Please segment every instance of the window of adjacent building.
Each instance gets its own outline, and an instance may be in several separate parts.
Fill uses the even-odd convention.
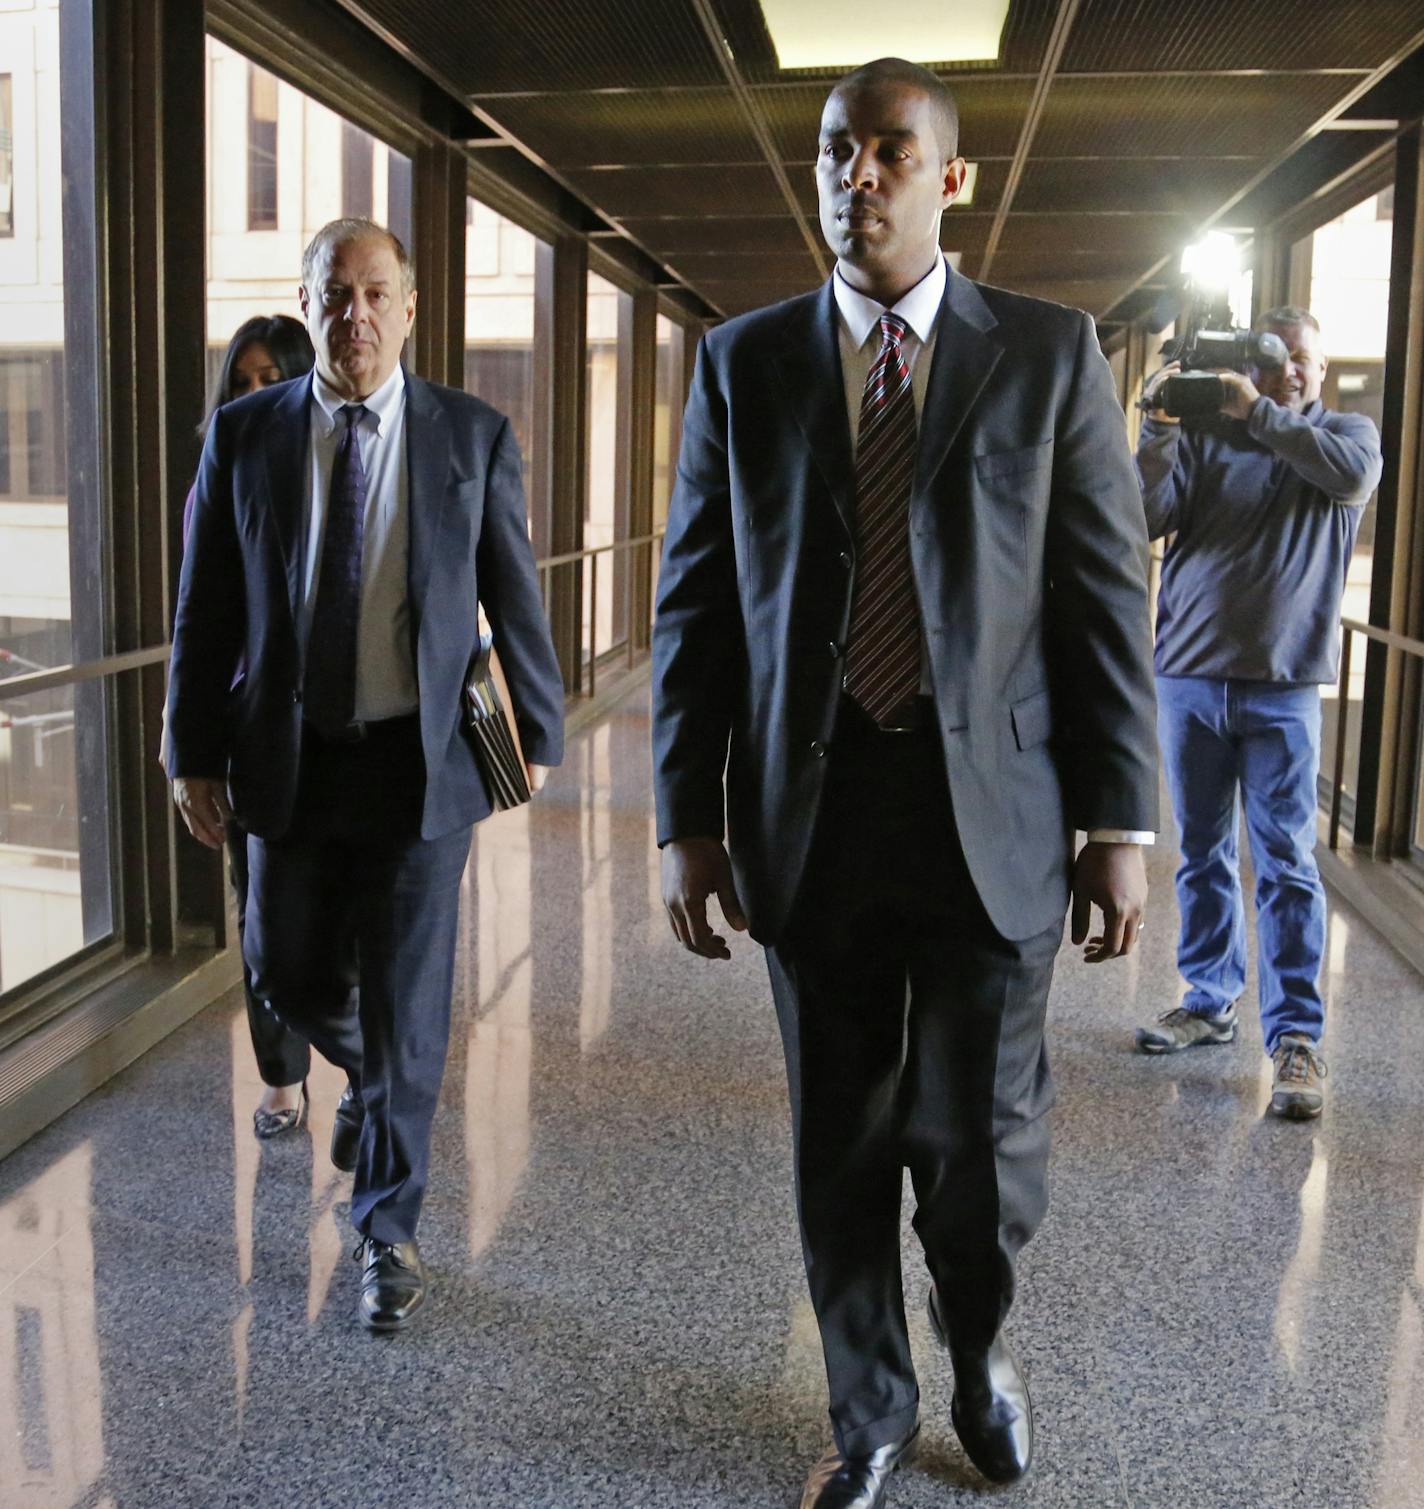
[[[1365,413],[1381,427],[1393,219],[1393,188],[1369,196],[1295,245],[1292,255],[1291,282],[1294,299],[1304,302],[1318,320],[1329,362],[1321,397],[1326,409]],[[1348,571],[1341,611],[1344,617],[1368,621],[1375,536],[1376,499],[1372,496],[1362,518]],[[1365,669],[1364,646],[1356,640],[1347,695],[1345,794],[1352,797],[1356,778]],[[1326,686],[1322,741],[1322,772],[1333,771],[1339,688]]]
[[[350,123],[342,121],[342,193],[343,213],[356,217],[371,218],[373,206],[373,139],[366,133]]]
[[[13,91],[12,74],[0,74],[0,237],[9,238],[14,235],[13,201],[14,159],[13,136]]]
[[[92,13],[82,0],[56,8],[51,0],[7,0],[0,16],[0,247],[0,681],[99,658],[107,651],[107,600],[98,422],[98,322],[92,279],[66,280],[66,266],[92,267],[96,235],[93,145],[82,131],[62,131],[62,101],[92,95]],[[16,989],[114,932],[110,683],[103,679],[64,684],[0,703],[0,1019]]]
[[[278,82],[275,77],[250,63],[247,68],[249,105],[248,112],[247,168],[248,200],[247,229],[252,230],[272,230],[278,227]]]

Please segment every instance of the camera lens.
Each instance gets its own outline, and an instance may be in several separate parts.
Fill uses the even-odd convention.
[[[1285,344],[1281,337],[1267,330],[1256,335],[1253,342],[1253,357],[1257,366],[1264,368],[1280,368],[1286,365],[1289,353]]]

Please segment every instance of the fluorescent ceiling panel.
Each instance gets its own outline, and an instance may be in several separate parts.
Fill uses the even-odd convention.
[[[782,69],[839,67],[848,69],[880,56],[897,56],[921,63],[997,60],[1010,0],[904,0],[899,5],[881,7],[875,11],[873,33],[868,39],[865,0],[762,0],[762,9]]]
[[[968,207],[972,205],[977,184],[978,168],[978,163],[971,161],[966,163],[966,174],[964,184],[959,197],[951,204],[951,209],[958,207]]]

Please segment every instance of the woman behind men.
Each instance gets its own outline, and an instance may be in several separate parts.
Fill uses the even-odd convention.
[[[314,353],[304,325],[288,315],[256,316],[243,323],[231,338],[199,434],[204,436],[218,407],[264,387],[306,375],[314,364]],[[310,1068],[310,1049],[305,1041],[285,1027],[267,1003],[255,998],[245,963],[243,971],[248,1019],[258,1070],[266,1088],[254,1116],[254,1134],[262,1141],[299,1128],[307,1107],[306,1079]],[[227,838],[232,882],[236,896],[239,936],[243,934],[248,886],[246,831],[235,821],[228,823]],[[184,538],[186,542],[193,500],[191,489],[184,510]],[[235,668],[234,685],[243,677],[243,667]]]

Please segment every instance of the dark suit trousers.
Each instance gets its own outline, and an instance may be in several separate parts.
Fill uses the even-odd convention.
[[[372,725],[372,736],[357,744],[329,744],[305,729],[294,825],[280,840],[251,839],[246,954],[258,993],[275,1002],[289,1024],[347,1073],[358,1088],[366,1113],[354,1179],[351,1219],[361,1233],[392,1244],[414,1237],[427,1181],[430,1137],[447,1051],[460,882],[470,849],[471,827],[428,841],[418,836],[425,774],[416,717]]]
[[[253,992],[250,970],[244,961],[243,973],[248,1023],[259,1074],[266,1085],[277,1087],[294,1085],[306,1080],[310,1067],[310,1047],[305,1039],[287,1027],[272,1007]],[[244,935],[248,885],[247,834],[235,820],[228,823],[227,840],[231,878],[235,894],[240,944]]]
[[[918,1389],[907,1338],[900,1253],[902,1169],[909,1168],[916,1202],[914,1225],[956,1346],[988,1345],[1013,1302],[1015,1257],[1045,1214],[1051,1089],[1042,1031],[1060,926],[1022,943],[1005,940],[992,927],[971,882],[955,832],[938,732],[882,733],[848,702],[838,722],[807,868],[786,932],[767,955],[789,1073],[799,1216],[808,1278],[825,1352],[833,1429],[842,1451],[863,1454],[907,1433],[918,1412]]]

